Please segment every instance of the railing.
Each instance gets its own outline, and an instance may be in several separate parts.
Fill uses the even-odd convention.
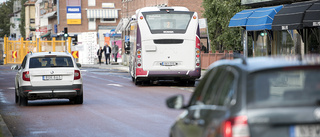
[[[201,56],[201,68],[203,69],[207,69],[210,65],[211,64],[218,60],[223,59],[228,59],[232,60],[233,58],[233,51],[224,51],[224,53],[217,53],[219,52],[213,53],[203,53],[202,51]]]
[[[50,52],[48,51],[55,52],[65,52],[66,49],[65,46],[66,41],[62,40],[57,40],[53,37],[51,41],[43,41],[39,39],[35,41],[27,41],[22,38],[19,40],[9,40],[7,36],[4,39],[4,53],[6,56],[4,60],[4,64],[10,63],[11,64],[18,64],[22,63],[24,57],[30,52]],[[71,52],[71,37],[69,37],[67,43],[68,41],[68,47],[67,49],[70,54]]]

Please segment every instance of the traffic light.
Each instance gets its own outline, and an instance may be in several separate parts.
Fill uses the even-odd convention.
[[[66,26],[64,29],[64,37],[68,37],[68,28]]]

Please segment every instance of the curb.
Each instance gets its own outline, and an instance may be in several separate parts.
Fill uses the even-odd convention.
[[[3,137],[13,137],[13,136],[9,130],[1,115],[0,116],[0,136]]]

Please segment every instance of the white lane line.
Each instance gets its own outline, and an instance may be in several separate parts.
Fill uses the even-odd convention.
[[[106,85],[118,87],[124,87],[122,85],[118,84],[108,84]]]
[[[2,92],[4,90],[0,89],[0,102],[7,104],[9,103],[6,98]]]
[[[6,89],[15,89],[15,87],[9,87]]]

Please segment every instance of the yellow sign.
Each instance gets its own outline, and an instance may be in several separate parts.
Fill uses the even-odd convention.
[[[81,24],[81,19],[67,19],[67,24]]]
[[[78,52],[79,51],[72,51],[72,54],[74,58],[78,58],[79,57]]]
[[[12,58],[17,58],[17,51],[12,51]]]

